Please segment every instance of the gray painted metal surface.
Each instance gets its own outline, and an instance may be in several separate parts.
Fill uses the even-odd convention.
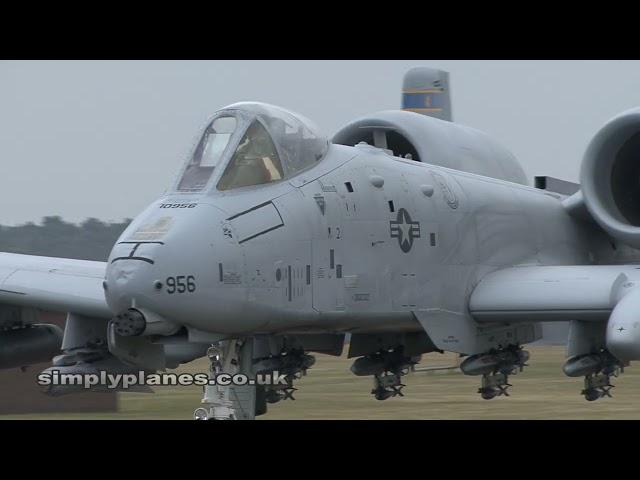
[[[331,144],[306,118],[266,104],[243,103],[216,112],[173,188],[143,211],[122,234],[106,264],[12,255],[0,255],[1,303],[12,305],[55,308],[103,321],[142,318],[151,331],[174,337],[179,329],[186,330],[185,342],[230,342],[261,337],[272,338],[279,346],[268,354],[279,361],[302,350],[330,350],[349,332],[356,352],[373,365],[389,351],[403,352],[405,365],[413,365],[413,356],[438,349],[473,356],[469,365],[479,364],[475,356],[521,368],[528,357],[517,349],[542,337],[540,322],[556,321],[573,322],[568,351],[600,356],[591,363],[617,355],[620,361],[640,358],[640,331],[632,313],[637,310],[638,254],[640,218],[623,192],[637,193],[625,179],[636,167],[631,160],[640,118],[635,109],[611,121],[595,138],[585,155],[581,190],[569,198],[565,183],[561,193],[528,186],[522,168],[508,151],[480,131],[414,112],[388,111],[357,119],[336,133]],[[139,353],[126,358],[127,364],[153,365],[164,350],[150,333],[122,339],[110,329],[109,355],[124,359],[127,348]],[[488,399],[506,384],[485,376],[481,390]],[[584,345],[599,345],[609,353],[585,351]],[[423,89],[409,75],[404,87]],[[608,325],[595,331],[578,322]],[[190,350],[185,349],[177,358],[188,362]]]

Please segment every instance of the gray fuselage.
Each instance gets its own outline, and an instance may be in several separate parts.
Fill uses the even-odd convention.
[[[235,335],[266,332],[343,331],[357,332],[419,330],[420,326],[411,312],[422,310],[440,310],[468,317],[468,298],[476,283],[488,272],[512,265],[573,265],[597,263],[611,248],[607,237],[591,226],[580,224],[566,213],[557,194],[509,182],[395,157],[368,145],[352,147],[332,145],[323,161],[287,181],[222,192],[214,190],[198,194],[169,193],[151,205],[125,231],[109,258],[107,299],[114,310],[136,306],[163,313],[171,321],[203,331]],[[194,288],[175,288],[176,277],[189,278]]]

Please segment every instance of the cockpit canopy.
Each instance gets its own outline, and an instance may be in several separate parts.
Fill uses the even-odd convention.
[[[243,102],[231,105],[218,111],[210,122],[185,167],[176,189],[181,192],[198,192],[204,190],[212,179],[216,179],[217,189],[222,191],[270,183],[289,178],[319,162],[325,155],[330,144],[327,138],[319,134],[317,128],[306,118],[278,107],[261,103]]]

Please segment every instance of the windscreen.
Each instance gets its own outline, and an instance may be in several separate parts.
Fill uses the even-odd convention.
[[[204,189],[221,159],[236,128],[237,122],[236,118],[232,116],[223,116],[216,119],[209,125],[197,147],[192,158],[187,167],[178,185],[178,190],[185,192],[196,192]]]
[[[265,128],[259,120],[254,120],[241,140],[218,185],[218,190],[227,190],[242,187],[265,184],[283,179],[282,164],[273,140]]]
[[[323,159],[329,148],[329,140],[319,133],[314,124],[304,117],[276,106],[254,102],[240,102],[217,111],[198,142],[177,183],[176,191],[188,193],[211,190],[214,180],[219,191],[270,184],[291,178],[311,168]]]

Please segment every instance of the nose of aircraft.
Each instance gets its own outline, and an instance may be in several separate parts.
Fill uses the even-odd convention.
[[[154,300],[153,292],[162,282],[156,265],[162,255],[160,248],[166,244],[154,243],[130,243],[122,241],[116,244],[109,259],[106,276],[105,287],[105,296],[108,304],[115,315],[141,303],[148,304]]]
[[[206,303],[211,301],[216,286],[214,282],[216,266],[223,259],[237,256],[238,247],[223,236],[223,227],[227,214],[216,207],[204,204],[196,204],[192,207],[172,209],[163,208],[158,204],[154,204],[131,224],[116,243],[108,260],[105,284],[105,298],[114,315],[121,314],[131,308],[143,309],[161,316],[167,320],[186,325],[195,320],[211,307]]]

